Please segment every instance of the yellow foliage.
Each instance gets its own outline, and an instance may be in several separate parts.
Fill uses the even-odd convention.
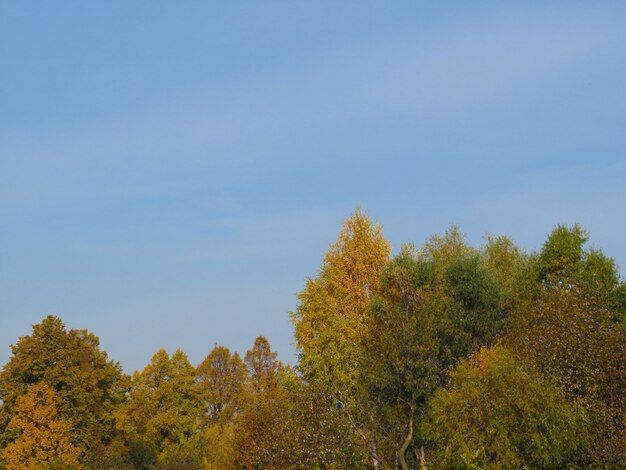
[[[317,277],[308,279],[305,288],[299,297],[300,303],[296,312],[291,314],[295,327],[295,334],[300,355],[302,369],[308,380],[320,384],[346,397],[352,396],[359,379],[357,366],[361,361],[363,340],[370,314],[370,301],[379,291],[381,274],[390,257],[390,244],[383,238],[381,226],[373,224],[362,211],[357,211],[343,226],[336,243],[330,246]]]
[[[16,439],[7,445],[4,454],[7,464],[7,470],[26,470],[39,468],[54,464],[79,467],[80,449],[71,443],[70,438],[71,425],[66,421],[57,417],[56,394],[44,381],[30,387],[27,394],[17,401],[17,412],[8,424],[7,430],[17,435]]]

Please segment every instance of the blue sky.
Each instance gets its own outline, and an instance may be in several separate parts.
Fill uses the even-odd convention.
[[[10,344],[48,313],[59,314],[70,327],[87,328],[99,335],[103,348],[129,372],[144,366],[159,348],[183,348],[197,364],[217,342],[243,353],[259,333],[267,336],[283,360],[294,362],[292,328],[287,317],[307,276],[314,274],[343,220],[359,206],[382,224],[395,249],[407,241],[421,242],[455,222],[476,246],[487,233],[506,234],[527,250],[538,249],[556,223],[579,223],[590,232],[592,243],[626,267],[626,4],[615,2],[436,2],[290,2],[1,2],[0,14],[0,363],[7,361]]]

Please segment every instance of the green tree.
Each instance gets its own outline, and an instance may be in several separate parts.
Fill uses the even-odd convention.
[[[432,346],[436,348],[441,368],[441,384],[445,379],[443,371],[455,365],[459,359],[465,357],[482,346],[492,344],[505,333],[507,325],[507,313],[500,302],[501,290],[497,275],[489,268],[481,254],[466,243],[465,238],[458,228],[453,226],[442,235],[433,235],[417,253],[417,260],[427,265],[430,278],[425,290],[429,292],[428,303],[435,312],[436,320],[436,339]]]
[[[588,235],[580,226],[576,225],[570,227],[559,225],[552,232],[543,246],[539,256],[539,272],[540,280],[548,287],[557,287],[577,290],[600,306],[605,307],[611,306],[620,288],[619,275],[614,260],[605,256],[600,250],[586,247]]]
[[[381,435],[387,438],[379,456],[388,466],[392,466],[396,458],[403,469],[409,469],[412,458],[406,454],[416,441],[420,442],[415,423],[419,421],[427,401],[439,384],[441,369],[440,359],[438,355],[436,323],[437,317],[430,287],[433,280],[432,263],[417,260],[410,247],[405,247],[399,256],[392,261],[383,275],[379,298],[374,303],[366,341],[369,346],[364,356],[364,378],[376,414]]]
[[[199,470],[204,469],[208,466],[206,462],[207,446],[208,443],[203,440],[203,435],[198,433],[190,436],[185,436],[176,442],[170,442],[166,443],[159,455],[155,466],[155,470]]]
[[[283,418],[281,424],[281,449],[280,460],[271,468],[309,468],[313,469],[334,468],[344,468],[357,469],[366,467],[367,455],[358,441],[346,416],[338,407],[336,401],[318,386],[306,384],[297,375],[288,372],[283,374],[281,382],[281,406],[285,409],[280,413]]]
[[[542,288],[542,283],[540,279],[540,264],[539,255],[535,253],[527,254],[518,249],[509,238],[489,236],[486,244],[481,251],[481,255],[485,263],[486,268],[492,273],[499,287],[500,294],[498,301],[500,307],[505,313],[502,326],[508,331],[520,311],[526,310],[535,303],[541,294]]]
[[[540,272],[541,280],[552,285],[557,285],[571,282],[577,278],[580,274],[584,256],[583,246],[588,240],[588,235],[580,226],[576,225],[570,227],[558,225],[549,236],[542,249],[540,255]]]
[[[362,367],[366,372],[365,379],[370,395],[370,400],[377,413],[381,434],[386,436],[393,453],[385,455],[387,465],[392,467],[395,458],[404,470],[421,460],[421,447],[425,445],[419,429],[428,401],[437,388],[445,384],[447,369],[483,345],[493,344],[505,331],[506,312],[500,301],[500,284],[508,280],[508,275],[502,274],[502,281],[489,268],[480,253],[467,246],[461,233],[454,227],[442,236],[432,237],[418,253],[411,245],[403,247],[399,256],[389,263],[382,276],[379,295],[373,305],[366,342],[368,346]]]
[[[575,464],[577,456],[584,448],[588,424],[586,416],[580,408],[569,403],[561,389],[545,379],[531,368],[526,366],[504,347],[497,345],[490,349],[484,348],[469,360],[464,360],[452,371],[449,386],[437,392],[432,399],[429,419],[424,425],[425,434],[434,442],[439,467],[450,468],[565,468],[570,464]]]

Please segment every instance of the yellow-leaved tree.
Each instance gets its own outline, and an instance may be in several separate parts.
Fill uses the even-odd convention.
[[[134,372],[127,403],[118,409],[116,415],[118,428],[124,433],[128,444],[131,462],[135,468],[184,469],[200,467],[203,453],[201,436],[197,431],[197,424],[200,413],[200,404],[194,388],[194,378],[195,370],[182,350],[176,350],[171,356],[164,350],[159,350],[152,358],[150,363],[140,372]]]
[[[320,386],[341,403],[359,428],[367,428],[370,416],[359,401],[360,393],[362,359],[365,346],[364,341],[370,316],[370,301],[378,294],[381,274],[390,257],[390,245],[383,236],[381,227],[370,220],[363,211],[357,210],[354,215],[345,221],[336,243],[332,244],[316,277],[307,279],[306,286],[299,296],[299,306],[291,315],[294,324],[301,369],[307,381]],[[370,450],[376,463],[375,441],[372,441]]]
[[[4,456],[7,470],[26,470],[57,465],[65,467],[78,467],[81,449],[70,442],[71,423],[57,416],[56,395],[53,389],[43,381],[29,387],[28,392],[17,401],[15,414],[6,429],[17,437],[7,445],[4,451]]]

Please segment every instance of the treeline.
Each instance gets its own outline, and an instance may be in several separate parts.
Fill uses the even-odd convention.
[[[280,363],[265,337],[259,337],[243,358],[222,346],[216,346],[196,368],[182,351],[158,351],[144,369],[130,377],[100,349],[97,337],[85,330],[68,330],[59,318],[50,315],[12,346],[12,356],[0,374],[0,466],[8,469],[69,468],[118,469],[292,469],[579,468],[626,468],[626,289],[613,260],[588,245],[586,233],[579,227],[557,226],[538,253],[525,253],[506,237],[488,237],[484,246],[473,249],[456,228],[430,238],[420,249],[408,243],[394,256],[379,227],[358,210],[344,225],[335,244],[331,245],[317,274],[307,280],[292,318],[300,363],[293,368]]]

